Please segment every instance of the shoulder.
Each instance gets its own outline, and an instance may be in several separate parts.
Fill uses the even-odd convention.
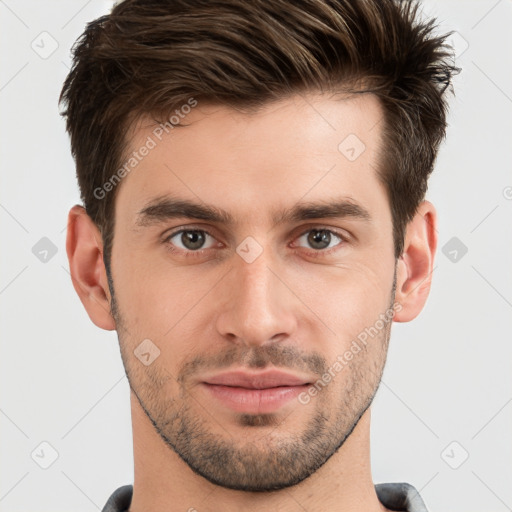
[[[126,512],[130,505],[132,497],[133,489],[133,485],[125,485],[115,490],[109,498],[101,512]]]
[[[380,502],[386,507],[396,511],[415,512],[428,512],[425,504],[416,488],[410,484],[405,482],[399,482],[397,483],[381,483],[375,485],[376,492]]]

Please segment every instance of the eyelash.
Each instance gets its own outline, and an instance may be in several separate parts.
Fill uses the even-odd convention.
[[[184,255],[188,258],[200,257],[212,248],[194,250],[188,250],[176,249],[170,241],[174,237],[180,233],[192,231],[198,231],[216,239],[208,230],[191,227],[179,229],[166,236],[162,243],[170,253]],[[321,257],[326,255],[330,255],[333,251],[339,250],[341,245],[344,245],[349,242],[348,236],[330,228],[322,226],[314,226],[302,232],[295,237],[295,240],[312,231],[327,231],[340,239],[340,242],[335,246],[328,249],[308,250],[308,256],[313,257]]]

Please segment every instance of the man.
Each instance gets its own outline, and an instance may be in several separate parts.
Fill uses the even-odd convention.
[[[423,198],[446,125],[445,91],[455,71],[444,37],[434,35],[435,21],[419,22],[417,4],[383,1],[315,0],[199,1],[127,0],[116,5],[111,14],[90,23],[74,49],[74,63],[61,94],[84,206],[74,206],[69,213],[67,248],[73,284],[92,321],[102,329],[117,330],[122,358],[131,390],[135,484],[121,487],[110,497],[103,511],[344,511],[427,510],[415,487],[405,483],[373,484],[370,465],[370,410],[385,364],[392,320],[407,323],[419,314],[427,299],[437,242],[435,207]]]

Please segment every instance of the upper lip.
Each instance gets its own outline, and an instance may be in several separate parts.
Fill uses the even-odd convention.
[[[264,389],[283,386],[298,386],[308,384],[308,380],[289,373],[277,370],[267,370],[267,371],[256,373],[251,373],[244,371],[231,371],[218,374],[204,380],[205,383],[215,385],[222,385],[234,387],[239,387],[251,389]]]

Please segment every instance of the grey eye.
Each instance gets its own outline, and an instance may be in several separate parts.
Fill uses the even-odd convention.
[[[324,229],[312,229],[298,238],[299,242],[301,240],[308,244],[309,247],[318,250],[320,250],[332,247],[331,244],[333,242],[343,242],[342,238],[337,235],[330,230]]]
[[[192,251],[198,250],[200,249],[207,248],[209,247],[203,247],[208,237],[214,240],[211,236],[204,231],[200,230],[182,230],[172,235],[168,240],[181,249]]]

